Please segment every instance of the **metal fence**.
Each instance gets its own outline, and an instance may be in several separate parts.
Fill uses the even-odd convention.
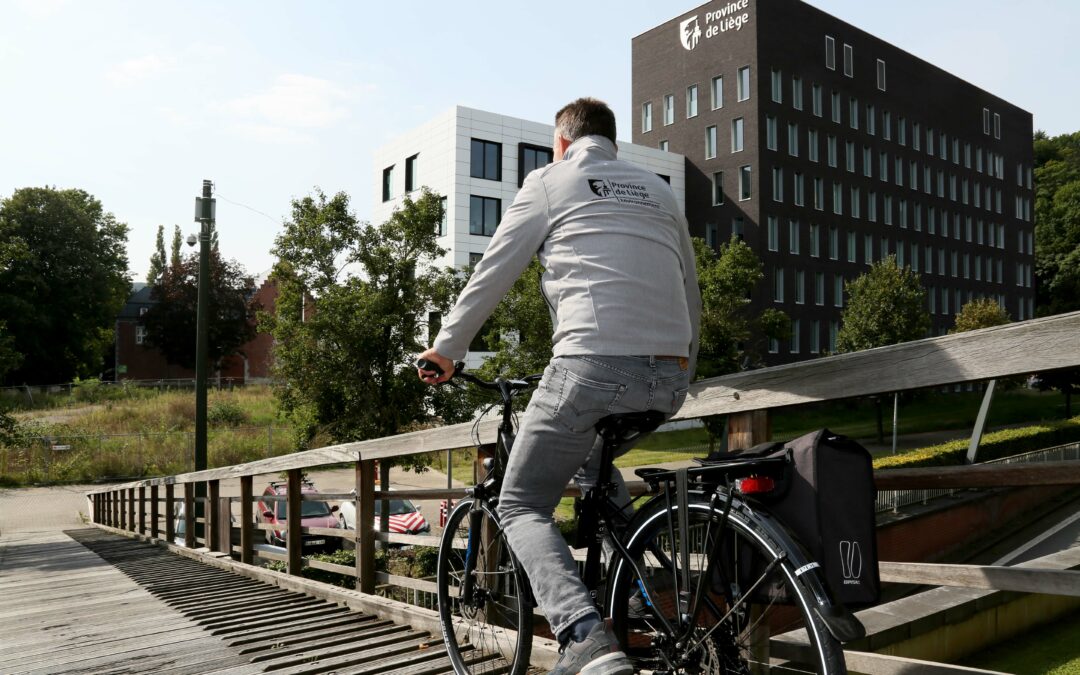
[[[173,378],[144,380],[124,379],[116,381],[91,380],[58,384],[38,385],[28,385],[0,387],[0,402],[4,407],[21,408],[25,409],[63,407],[88,403],[87,398],[94,396],[107,399],[115,397],[115,392],[129,388],[146,389],[155,389],[161,391],[184,390],[194,390],[196,381],[192,378]],[[226,377],[210,377],[208,381],[208,387],[219,390],[230,390],[250,384],[265,384],[264,380],[250,380],[246,381],[242,378]],[[79,394],[81,386],[84,391],[95,390],[94,394],[84,397]]]
[[[901,507],[919,504],[925,505],[931,500],[943,497],[949,497],[968,490],[969,489],[929,489],[907,490],[879,490],[877,494],[876,513],[897,512]],[[1049,448],[1027,452],[1018,455],[981,462],[980,464],[1007,464],[1073,460],[1080,459],[1080,441]]]

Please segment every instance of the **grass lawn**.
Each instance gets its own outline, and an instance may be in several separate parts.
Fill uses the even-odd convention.
[[[1080,675],[1080,612],[1069,616],[998,645],[961,662],[964,666],[1022,675]]]

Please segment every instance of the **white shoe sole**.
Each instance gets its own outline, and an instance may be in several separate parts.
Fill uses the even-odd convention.
[[[579,675],[633,675],[633,667],[626,660],[625,652],[619,651],[604,656],[589,662],[583,669],[579,671]],[[624,662],[620,664],[611,662],[621,660]]]

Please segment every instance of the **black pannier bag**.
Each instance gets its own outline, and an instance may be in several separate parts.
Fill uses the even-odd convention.
[[[754,495],[802,543],[811,559],[820,564],[835,600],[845,605],[858,606],[877,603],[880,591],[875,522],[876,490],[873,479],[872,459],[868,451],[852,439],[822,429],[792,440],[783,446],[779,443],[763,444],[745,451],[709,458],[718,460],[735,456],[776,456],[790,453],[794,466],[772,493]],[[775,579],[768,579],[754,592],[756,602],[790,602]],[[742,550],[745,567],[730,580],[738,583],[745,589],[760,573],[764,562],[747,561]],[[726,544],[720,560],[728,559],[730,546]]]

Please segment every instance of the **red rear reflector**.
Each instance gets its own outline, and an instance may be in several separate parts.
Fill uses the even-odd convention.
[[[756,476],[736,480],[736,489],[743,494],[749,494],[764,493],[772,491],[775,486],[775,482],[771,477]]]

